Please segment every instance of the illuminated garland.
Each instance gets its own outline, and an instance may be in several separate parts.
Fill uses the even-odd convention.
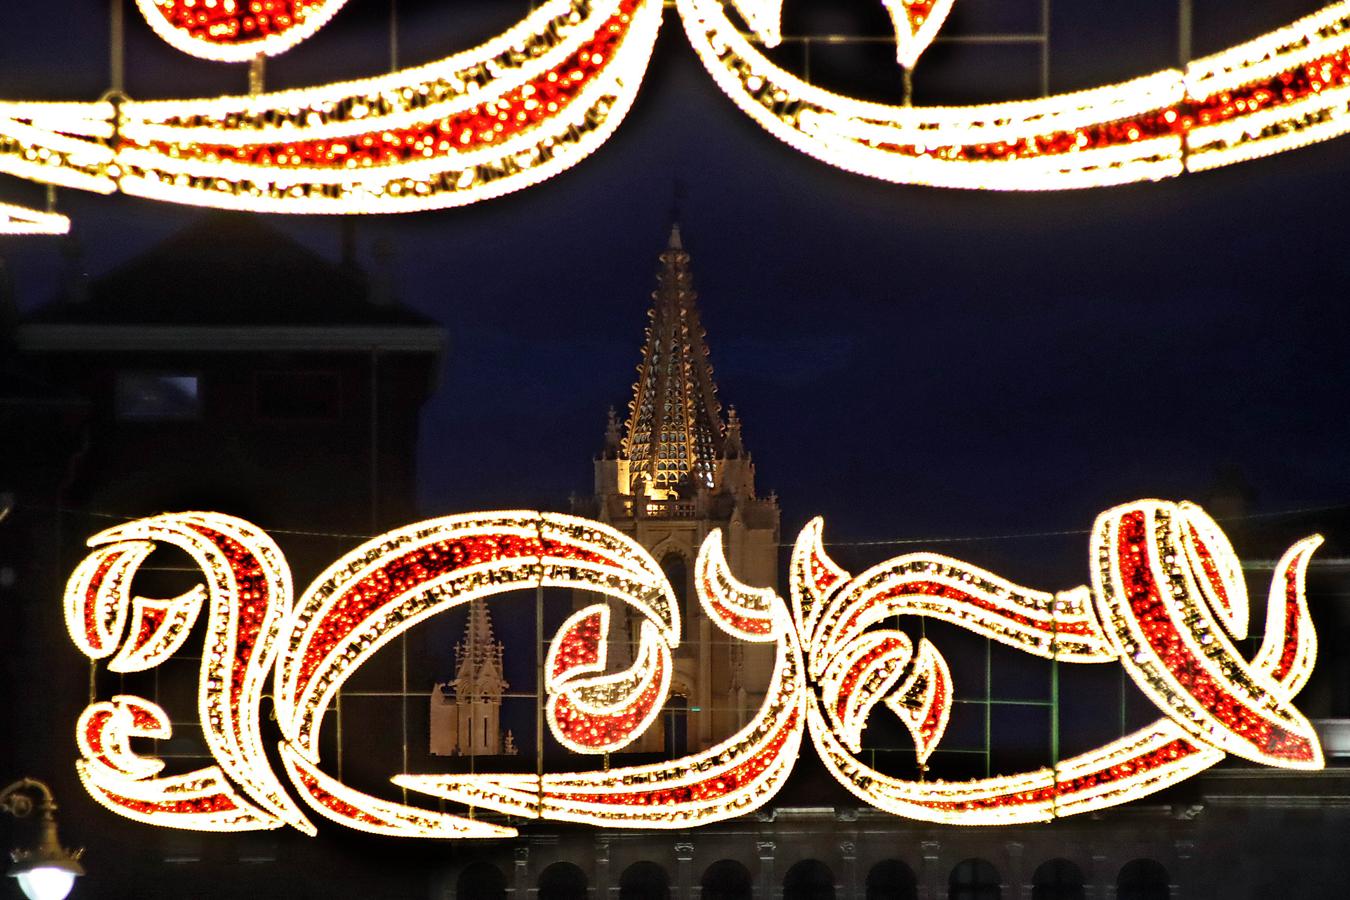
[[[579,162],[607,140],[631,107],[644,76],[663,13],[659,0],[549,0],[508,31],[472,50],[380,77],[260,95],[149,102],[46,103],[0,102],[0,172],[46,184],[212,207],[286,213],[381,213],[455,207],[529,187]],[[1339,136],[1350,128],[1350,2],[1340,2],[1257,39],[1187,65],[1096,89],[1018,102],[927,108],[866,103],[817,88],[769,61],[752,37],[771,47],[780,42],[781,0],[676,0],[690,42],[717,83],[746,114],[789,145],[834,166],[887,181],[957,188],[1020,190],[1084,188],[1160,179],[1248,160]],[[320,26],[342,0],[262,0],[290,10],[290,26],[270,17],[265,37],[245,41],[228,23],[214,39],[190,22],[187,0],[140,0],[149,20],[169,41],[199,55],[237,59],[282,49]],[[911,68],[945,21],[952,0],[884,0],[896,28],[898,61]],[[68,227],[62,217],[0,207],[0,232],[47,233]],[[243,22],[253,12],[224,13],[231,0],[220,0],[223,20]],[[732,8],[754,35],[744,34],[728,16]]]
[[[70,231],[70,221],[66,216],[55,213],[38,211],[11,204],[0,203],[0,235],[22,236],[39,235],[63,235]]]
[[[669,648],[678,644],[679,620],[676,600],[659,567],[638,543],[606,526],[573,517],[529,512],[501,512],[436,519],[395,531],[364,545],[334,564],[305,591],[293,614],[287,645],[277,667],[276,714],[287,745],[283,760],[302,795],[320,813],[355,828],[387,834],[424,837],[478,837],[479,823],[388,802],[348,789],[337,795],[336,783],[319,773],[319,732],[325,712],[339,688],[358,666],[393,638],[435,614],[471,601],[527,586],[564,587],[598,592],[626,602],[642,615],[660,643]],[[551,653],[553,678],[572,672],[576,653],[570,644]],[[582,649],[594,662],[581,665],[587,670],[603,661],[599,644],[587,643]],[[580,619],[574,615],[562,634],[571,635]]]
[[[954,4],[954,0],[882,0],[893,22],[897,40],[897,60],[903,68],[912,69],[925,49],[930,45],[945,22]]]
[[[591,678],[579,678],[581,674],[605,671],[610,613],[608,605],[598,604],[579,610],[562,625],[551,644],[545,666],[547,692],[546,714],[553,736],[564,746],[577,753],[607,753],[622,749],[648,729],[659,713],[669,689],[673,666],[671,647],[663,641],[658,626],[647,620],[641,623],[638,653],[632,666],[627,671]]]
[[[774,642],[778,649],[773,674],[760,710],[745,727],[726,740],[702,752],[663,763],[614,769],[601,772],[551,775],[402,775],[393,780],[400,786],[453,801],[518,816],[590,824],[604,827],[681,828],[723,820],[753,811],[772,799],[790,774],[804,731],[805,674],[787,606],[771,592],[742,585],[727,572],[717,529],[706,538],[696,561],[696,590],[704,610],[717,626],[737,637],[746,632],[744,619],[730,610],[739,610],[771,624],[768,630],[751,629],[751,642]]]
[[[1278,670],[1263,672],[1248,665],[1226,637],[1197,587],[1197,573],[1181,550],[1181,535],[1218,530],[1199,507],[1146,501],[1113,509],[1099,518],[1094,536],[1094,585],[1098,611],[1119,652],[1121,662],[1141,690],[1195,739],[1254,762],[1290,768],[1323,768],[1317,735],[1306,718],[1287,702],[1287,692],[1274,687]],[[1277,635],[1284,635],[1286,616],[1278,615],[1273,623]],[[1295,654],[1302,666],[1310,667],[1312,656]],[[1204,545],[1209,554],[1222,554],[1226,548]]]
[[[961,563],[928,554],[910,554],[876,566],[834,591],[807,639],[809,670],[823,672],[809,718],[812,738],[824,764],[845,788],[875,807],[906,817],[951,824],[978,825],[1032,822],[1104,808],[1147,795],[1213,766],[1228,753],[1281,768],[1322,768],[1316,733],[1289,701],[1311,671],[1316,650],[1302,589],[1307,562],[1320,537],[1299,542],[1280,562],[1272,588],[1266,639],[1250,666],[1220,632],[1219,617],[1244,636],[1246,594],[1237,557],[1216,523],[1194,504],[1142,501],[1105,512],[1097,521],[1093,541],[1095,606],[1107,628],[1104,636],[1082,588],[1050,596],[1009,585]],[[955,783],[895,778],[859,761],[861,727],[855,716],[900,679],[896,673],[909,659],[909,642],[901,632],[860,630],[895,614],[931,615],[1037,655],[1068,662],[1118,661],[1167,717],[1103,747],[1031,772]],[[941,738],[951,679],[934,647],[928,662],[885,702],[910,728],[921,765]],[[838,582],[841,571],[823,554],[819,519],[805,529],[793,550],[793,572],[805,581],[799,592],[821,594],[812,581]],[[983,621],[973,622],[971,608],[985,610]]]
[[[119,127],[94,134],[84,124],[98,113],[74,105],[0,104],[0,142],[0,171],[62,185],[214,207],[292,213],[378,213],[459,206],[527,187],[566,169],[594,151],[616,128],[636,97],[660,25],[661,5],[657,0],[549,0],[513,29],[481,46],[434,63],[379,77],[303,90],[204,100],[104,103],[98,110]]]
[[[356,830],[410,838],[483,838],[515,835],[510,825],[478,820],[476,811],[609,827],[684,828],[745,814],[767,803],[787,780],[807,730],[826,768],[846,789],[878,809],[921,820],[967,825],[1042,821],[1117,805],[1165,788],[1234,755],[1279,768],[1316,769],[1324,765],[1316,733],[1291,701],[1311,673],[1317,644],[1305,597],[1306,568],[1321,538],[1300,540],[1280,561],[1271,584],[1264,640],[1251,663],[1230,641],[1246,636],[1248,600],[1239,561],[1216,522],[1193,504],[1146,500],[1110,509],[1098,517],[1092,539],[1093,586],[1049,593],[1019,586],[965,563],[930,553],[906,553],[853,577],[827,557],[818,518],[798,536],[790,561],[791,606],[770,589],[747,586],[730,573],[717,530],[707,537],[694,564],[694,584],[702,609],[716,627],[739,640],[776,646],[773,674],[760,709],[743,728],[713,747],[674,760],[601,771],[534,774],[392,775],[393,785],[470,807],[466,816],[434,811],[356,791],[321,769],[319,732],[328,709],[346,679],[397,635],[448,609],[521,588],[555,587],[598,593],[610,599],[575,611],[558,629],[545,658],[546,715],[555,738],[574,752],[605,753],[626,747],[654,723],[667,697],[680,624],[675,594],[658,565],[635,540],[597,522],[531,511],[470,514],[421,522],[373,539],[332,564],[291,607],[289,572],[279,550],[260,530],[238,519],[206,512],[164,515],[129,523],[96,535],[68,582],[63,608],[71,637],[84,653],[118,671],[138,671],[159,664],[179,649],[203,605],[209,610],[198,706],[208,746],[219,764],[183,775],[159,776],[164,761],[132,753],[130,739],[171,737],[168,715],[152,702],[125,694],[89,705],[76,725],[80,776],[97,802],[138,821],[203,830],[248,830],[289,825],[314,833],[267,764],[258,733],[265,679],[271,676],[282,763],[301,797],[318,815]],[[907,727],[921,768],[940,745],[954,703],[954,680],[937,646],[896,628],[897,617],[934,617],[1043,658],[1065,663],[1119,662],[1164,717],[1100,748],[1030,771],[955,783],[890,776],[861,762],[864,730],[879,702]],[[206,582],[169,601],[134,597],[131,586],[139,568],[161,542],[187,551]],[[638,649],[628,670],[606,674],[611,600],[623,604],[641,619]]]
[[[160,37],[178,49],[201,58],[230,62],[247,61],[259,55],[275,55],[291,48],[317,31],[345,4],[346,0],[136,0],[147,22]]]
[[[946,187],[1009,190],[1084,188],[1164,178],[1241,161],[1341,135],[1350,127],[1350,6],[1341,2],[1253,41],[1188,65],[1185,70],[1167,70],[1120,84],[1036,100],[957,107],[914,108],[861,102],[817,88],[773,64],[727,17],[724,0],[677,0],[689,39],[715,81],[742,110],[771,133],[801,151],[840,168],[889,181]]]
[[[67,627],[76,645],[94,660],[110,654],[121,641],[129,606],[137,609],[135,629],[124,651],[115,660],[118,671],[135,671],[157,663],[181,646],[204,599],[208,609],[207,635],[200,668],[198,711],[207,745],[220,766],[179,779],[135,779],[126,771],[84,766],[81,777],[100,788],[101,802],[116,805],[118,797],[134,800],[143,813],[147,804],[175,804],[186,790],[198,806],[206,796],[217,797],[215,813],[229,814],[215,825],[228,828],[291,825],[312,834],[313,828],[272,772],[261,741],[260,703],[273,669],[281,623],[290,611],[291,589],[289,572],[281,552],[266,534],[240,519],[213,513],[185,513],[147,518],[109,529],[89,539],[94,552],[77,567],[67,586],[65,601]],[[132,602],[130,586],[133,575],[159,542],[180,548],[190,556],[205,576],[205,587],[170,601]],[[234,780],[261,808],[255,807],[234,792],[224,775]],[[164,621],[155,622],[153,610],[164,610]],[[161,716],[154,728],[168,728],[168,719]],[[201,810],[182,806],[195,817]],[[140,699],[142,711],[154,705]]]

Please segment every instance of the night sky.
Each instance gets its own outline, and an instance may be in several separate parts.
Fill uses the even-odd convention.
[[[1350,504],[1346,267],[1350,138],[1166,183],[1076,193],[1003,195],[893,186],[843,173],[780,144],[740,114],[696,62],[671,9],[645,86],[632,116],[593,158],[536,189],[465,209],[361,221],[363,252],[381,238],[394,247],[397,290],[403,301],[446,325],[451,341],[438,391],[426,409],[421,446],[421,491],[426,514],[521,505],[564,507],[569,493],[590,490],[590,459],[600,445],[607,406],[625,407],[677,182],[683,185],[680,209],[723,401],[739,407],[762,490],[781,494],[785,539],[818,513],[834,539],[925,538],[1086,529],[1102,508],[1142,496],[1205,498],[1223,469],[1238,470],[1256,492],[1252,513]],[[93,99],[107,86],[106,4],[75,0],[0,10],[0,98]],[[1053,90],[1080,88],[1154,70],[1176,59],[1175,2],[1056,2],[1050,67]],[[326,30],[268,68],[269,87],[292,86],[387,69],[387,0],[355,0]],[[93,278],[152,245],[201,213],[166,205],[61,192]],[[916,74],[917,102],[1001,98],[1034,89],[1038,63],[1025,48],[936,47]],[[401,62],[409,65],[464,48],[518,20],[524,3],[399,1]],[[244,70],[190,59],[160,44],[129,8],[127,89],[134,97],[186,96],[243,89]],[[1217,50],[1319,7],[1315,0],[1233,4],[1196,0],[1196,53]],[[888,49],[839,52],[814,64],[831,86],[898,100],[899,69],[886,67]],[[34,239],[1,243],[26,307],[54,296],[60,275],[59,241]],[[884,22],[878,1],[787,2],[788,29],[871,32]],[[1016,568],[1019,554],[1086,554],[1082,535],[971,543],[968,558]],[[1022,27],[1020,4],[959,0],[948,33]],[[340,226],[333,220],[272,218],[274,224],[335,258]],[[0,199],[40,202],[39,190],[5,178]],[[1082,570],[1035,579],[1050,586],[1081,580]]]

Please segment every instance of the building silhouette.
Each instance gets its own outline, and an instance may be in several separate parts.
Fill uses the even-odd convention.
[[[196,721],[194,638],[156,674],[96,677],[66,636],[59,609],[65,578],[87,551],[85,539],[117,523],[162,512],[202,509],[238,515],[270,531],[284,549],[297,590],[362,538],[416,518],[415,453],[421,406],[437,382],[445,336],[441,326],[398,303],[391,286],[358,266],[350,230],[335,262],[267,224],[263,217],[214,213],[95,280],[87,279],[74,244],[66,255],[67,277],[60,295],[6,319],[0,386],[0,494],[9,495],[10,514],[0,525],[0,599],[8,617],[0,641],[5,670],[0,687],[7,732],[22,739],[0,741],[0,768],[49,780],[60,802],[63,839],[89,847],[85,862],[93,876],[75,890],[75,897],[178,898],[188,896],[329,897],[339,884],[371,897],[408,896],[405,881],[316,844],[259,833],[214,842],[211,835],[149,827],[109,815],[87,795],[72,769],[74,724],[91,694],[134,693],[156,701],[174,715],[173,737],[143,749],[166,758],[172,772],[211,764]],[[159,550],[136,577],[138,593],[172,597],[198,576],[187,559]],[[371,746],[385,732],[364,726],[344,730],[351,747]],[[310,885],[282,872],[324,873]],[[348,753],[348,771],[368,750]]]

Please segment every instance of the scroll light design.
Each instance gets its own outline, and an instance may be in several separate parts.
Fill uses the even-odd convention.
[[[1322,767],[1318,737],[1291,702],[1311,673],[1317,645],[1304,594],[1306,566],[1321,537],[1300,540],[1281,559],[1269,595],[1266,634],[1252,662],[1245,662],[1230,641],[1245,635],[1247,599],[1238,559],[1217,525],[1196,505],[1149,500],[1117,507],[1099,516],[1093,535],[1094,584],[1052,594],[1023,587],[956,560],[927,553],[904,554],[851,578],[823,550],[819,518],[805,527],[791,555],[791,607],[771,590],[746,586],[731,576],[716,532],[701,547],[694,571],[699,601],[713,622],[736,639],[776,644],[777,658],[765,703],[745,728],[706,751],[659,764],[563,774],[395,775],[391,781],[407,789],[509,816],[616,827],[682,828],[743,814],[768,802],[786,780],[806,730],[834,778],[869,804],[904,817],[971,825],[1036,821],[1118,805],[1189,777],[1231,753],[1262,764],[1303,770]],[[158,777],[163,761],[133,753],[130,738],[170,736],[167,714],[148,700],[123,694],[88,706],[77,725],[81,778],[97,800],[120,814],[155,824],[202,830],[248,830],[289,825],[315,831],[275,780],[258,743],[262,675],[275,665],[275,701],[286,772],[312,810],[347,827],[403,837],[500,837],[516,833],[509,825],[431,811],[363,794],[321,771],[318,749],[323,715],[342,683],[387,641],[442,610],[528,585],[592,590],[632,607],[642,622],[639,660],[626,672],[603,676],[607,604],[586,607],[566,620],[548,653],[549,719],[554,735],[587,753],[619,749],[642,733],[663,701],[680,624],[672,590],[654,560],[633,540],[596,522],[546,513],[504,512],[449,517],[409,526],[368,542],[331,566],[290,609],[289,576],[279,550],[256,527],[224,515],[189,512],[140,520],[96,535],[66,588],[66,622],[76,646],[118,672],[149,668],[176,651],[203,603],[210,609],[199,700],[209,745],[220,764],[182,776]],[[1165,715],[1155,723],[1096,750],[1035,771],[958,783],[902,780],[873,770],[857,758],[866,717],[881,700],[910,729],[920,764],[939,745],[950,710],[953,682],[936,646],[880,624],[911,615],[937,617],[1037,656],[1074,664],[1118,661]],[[158,541],[187,550],[207,577],[206,584],[170,601],[132,597],[130,582]],[[129,615],[136,621],[119,651]]]
[[[143,671],[157,666],[182,647],[203,604],[209,610],[199,678],[198,712],[206,743],[218,764],[180,776],[157,777],[164,761],[134,755],[128,742],[133,737],[168,738],[172,734],[168,716],[153,702],[134,696],[121,696],[87,707],[76,730],[82,759],[76,764],[83,783],[97,801],[123,816],[155,824],[176,823],[197,830],[241,831],[290,825],[313,835],[314,829],[271,771],[263,748],[260,730],[262,696],[273,670],[281,626],[291,610],[290,574],[281,551],[265,533],[241,519],[213,513],[184,513],[147,518],[109,529],[90,539],[91,554],[77,566],[68,583],[64,601],[67,628],[77,647],[95,661],[118,652],[108,666],[114,672]],[[132,596],[131,580],[158,542],[186,551],[204,575],[206,583],[177,598],[162,600]]]
[[[794,603],[812,674],[824,673],[809,719],[814,744],[832,775],[854,794],[878,808],[907,817],[950,824],[977,825],[1042,821],[1126,803],[1188,778],[1232,754],[1266,765],[1297,769],[1320,769],[1324,762],[1313,726],[1290,702],[1311,672],[1317,646],[1304,595],[1305,568],[1321,537],[1299,541],[1281,558],[1269,595],[1266,634],[1254,661],[1247,663],[1229,640],[1246,637],[1246,592],[1236,555],[1215,522],[1196,505],[1142,500],[1109,510],[1098,518],[1093,535],[1094,585],[1052,594],[1020,587],[982,570],[932,553],[905,554],[851,578],[828,558],[820,544],[821,520],[811,522],[796,542],[791,561]],[[887,654],[848,654],[887,632],[865,631],[871,625],[901,615],[927,616],[953,623],[1033,655],[1069,663],[1119,662],[1164,715],[1159,721],[1097,749],[1030,772],[961,782],[904,780],[878,772],[857,759],[856,731],[840,727],[841,710],[866,709],[897,681],[894,671],[908,661],[908,643],[893,637]],[[926,704],[898,692],[886,704],[917,713],[904,720],[914,733],[921,762],[939,738],[945,721]],[[834,674],[843,658],[854,681],[841,681]],[[932,722],[932,736],[912,725],[919,715]],[[944,669],[930,665],[928,679],[938,685]]]
[[[676,0],[688,38],[713,79],[743,112],[788,145],[838,168],[891,182],[981,190],[1050,190],[1097,187],[1167,178],[1265,156],[1344,134],[1350,127],[1350,3],[1335,3],[1292,24],[1179,69],[1168,69],[1116,84],[1032,100],[962,106],[913,107],[864,102],[823,90],[777,66],[759,47],[777,44],[780,4],[761,0]],[[912,68],[951,4],[884,0],[895,21],[900,64]],[[734,7],[752,33],[744,33],[727,11]]]
[[[463,205],[529,187],[576,164],[606,141],[631,107],[646,70],[663,14],[660,0],[547,0],[511,29],[477,47],[427,64],[372,78],[256,95],[184,100],[81,103],[0,102],[0,172],[53,185],[105,193],[117,192],[176,203],[265,212],[340,213],[406,212]]]

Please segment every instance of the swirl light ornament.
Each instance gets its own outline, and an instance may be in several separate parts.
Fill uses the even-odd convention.
[[[59,186],[221,208],[271,212],[324,213],[403,212],[459,206],[529,187],[574,165],[605,142],[629,110],[644,76],[661,20],[660,0],[548,0],[513,28],[482,45],[432,63],[378,77],[299,90],[195,100],[77,104],[0,103],[0,172]]]
[[[133,756],[126,742],[129,737],[171,737],[170,720],[163,710],[148,700],[127,695],[89,706],[79,724],[80,776],[96,800],[123,815],[151,822],[182,815],[191,827],[207,830],[249,830],[290,825],[311,834],[315,831],[268,766],[262,742],[260,704],[273,672],[282,622],[291,613],[290,573],[280,550],[265,533],[243,520],[214,513],[184,513],[152,517],[113,527],[88,540],[93,552],[77,566],[67,585],[64,605],[68,630],[77,647],[94,660],[111,655],[122,642],[129,610],[134,611],[133,630],[109,667],[113,671],[139,671],[160,664],[182,646],[203,604],[209,613],[200,669],[197,711],[207,746],[219,765],[180,776],[155,777],[163,761]],[[171,601],[132,597],[133,576],[159,543],[184,551],[201,570],[204,584]]]
[[[324,770],[319,751],[323,719],[342,685],[387,642],[442,611],[512,591],[545,586],[592,592],[606,599],[575,610],[557,630],[545,658],[545,712],[556,739],[575,753],[609,753],[629,745],[653,724],[666,698],[681,623],[674,591],[654,559],[631,538],[595,521],[532,511],[475,513],[420,522],[370,540],[333,564],[291,606],[289,571],[279,550],[256,526],[218,513],[184,513],[141,519],[96,535],[68,582],[64,613],[72,639],[83,652],[119,672],[153,667],[176,652],[203,606],[208,614],[198,702],[207,742],[219,765],[180,775],[162,776],[163,760],[133,753],[130,739],[170,737],[169,715],[149,700],[124,694],[87,706],[76,727],[80,775],[94,798],[120,815],[155,824],[199,830],[249,830],[287,825],[315,832],[268,765],[259,737],[263,685],[270,675],[284,769],[303,800],[317,815],[354,829],[404,838],[491,838],[517,834],[511,819],[565,821],[604,827],[682,829],[742,815],[768,803],[786,782],[807,732],[827,770],[859,800],[896,815],[963,826],[1034,822],[1116,806],[1184,780],[1232,754],[1260,765],[1305,770],[1324,766],[1317,734],[1293,703],[1316,661],[1316,638],[1305,598],[1306,569],[1321,537],[1298,541],[1279,562],[1271,585],[1262,644],[1249,662],[1232,643],[1247,634],[1247,594],[1238,557],[1217,524],[1195,504],[1143,499],[1099,515],[1091,539],[1092,584],[1052,593],[1018,585],[958,560],[926,552],[903,554],[852,577],[826,555],[819,518],[804,527],[790,555],[790,600],[738,581],[726,564],[720,531],[709,535],[695,560],[693,585],[712,624],[736,640],[775,645],[775,664],[761,707],[741,729],[706,750],[650,764],[576,773],[390,774],[394,786],[466,807],[458,815],[358,792]],[[894,714],[909,732],[920,767],[941,747],[956,688],[940,647],[901,628],[916,617],[939,619],[1032,655],[1067,664],[1119,664],[1162,714],[1154,723],[1095,749],[1030,771],[958,782],[894,777],[862,762],[869,716]],[[205,582],[169,601],[133,596],[135,574],[160,543],[187,551]],[[629,669],[605,673],[611,602],[622,604],[640,621],[638,649]]]
[[[1095,187],[1161,179],[1267,155],[1344,134],[1350,127],[1350,3],[1337,3],[1281,29],[1189,65],[1090,90],[1032,100],[967,106],[911,107],[862,102],[818,88],[775,65],[727,14],[732,0],[676,0],[689,40],[715,81],[737,106],[772,134],[797,149],[841,169],[893,182],[943,187],[1000,190],[1048,190]],[[937,3],[917,31],[908,30],[919,4],[887,2],[898,28],[901,63],[912,65],[926,44],[924,31],[941,12]],[[752,30],[763,33],[763,18],[745,17]]]
[[[660,0],[547,0],[514,27],[476,48],[380,77],[256,95],[143,102],[60,103],[0,101],[0,172],[53,186],[219,208],[286,213],[394,213],[462,206],[530,187],[574,165],[606,142],[631,108],[646,72],[663,13]],[[862,102],[821,89],[782,69],[762,51],[781,42],[781,0],[675,0],[691,45],[718,85],[739,108],[780,140],[834,167],[896,183],[985,190],[1059,190],[1151,181],[1224,166],[1338,137],[1350,129],[1350,0],[1342,0],[1296,22],[1210,57],[1115,84],[1032,100],[964,106],[911,107]],[[934,38],[952,5],[951,0],[883,0],[896,28],[898,62],[911,69]],[[248,40],[227,39],[231,24],[212,41],[199,24],[173,27],[188,0],[139,0],[167,38],[200,55],[257,54]],[[341,5],[341,0],[262,0],[291,9],[291,25],[260,39],[269,49],[301,38]],[[0,207],[0,233],[56,233],[69,226],[62,218]]]

